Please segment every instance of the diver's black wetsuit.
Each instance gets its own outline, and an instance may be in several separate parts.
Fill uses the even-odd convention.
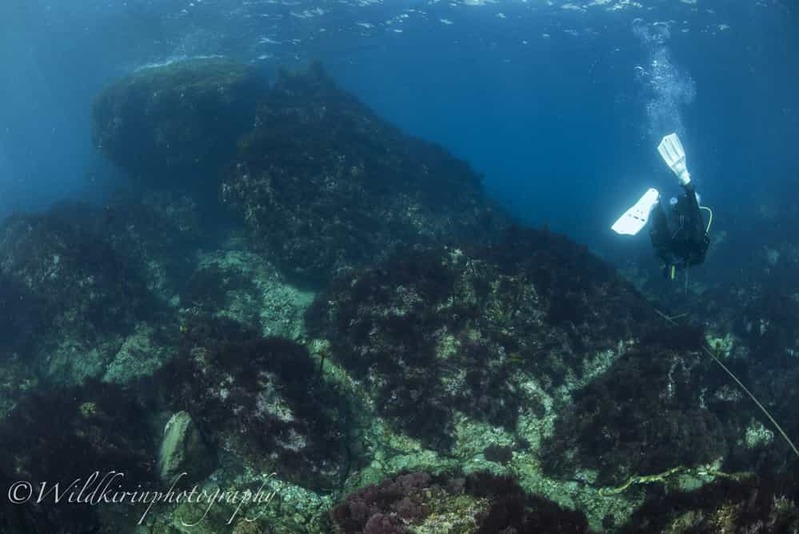
[[[652,215],[653,219],[650,229],[650,238],[657,254],[665,264],[666,272],[670,271],[671,267],[683,268],[693,265],[701,264],[704,260],[710,241],[706,231],[706,227],[700,209],[693,184],[689,183],[684,186],[685,193],[678,199],[668,218],[660,202],[654,207]]]

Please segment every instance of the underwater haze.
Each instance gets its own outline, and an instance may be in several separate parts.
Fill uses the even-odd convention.
[[[320,59],[337,80],[383,116],[411,134],[440,143],[484,175],[488,190],[524,222],[548,226],[600,248],[611,222],[650,185],[667,191],[672,184],[654,149],[661,136],[676,130],[682,137],[700,193],[723,214],[757,218],[763,206],[773,206],[797,194],[797,157],[793,146],[799,134],[799,40],[796,8],[786,1],[756,0],[742,2],[665,0],[644,2],[609,0],[587,2],[539,1],[310,2],[298,1],[53,2],[10,0],[2,5],[3,100],[0,104],[0,168],[2,172],[1,210],[39,208],[64,197],[94,198],[106,184],[96,175],[109,173],[93,152],[88,119],[92,98],[107,81],[145,65],[200,55],[221,55],[256,64],[266,71]]]
[[[0,0],[0,532],[451,534],[620,532],[621,533],[799,532],[799,59],[799,5],[786,0]]]

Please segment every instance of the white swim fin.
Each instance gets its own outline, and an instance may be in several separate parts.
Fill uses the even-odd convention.
[[[647,223],[652,209],[657,203],[659,199],[659,192],[653,188],[649,188],[646,193],[612,225],[611,229],[617,233],[623,235],[636,235]]]
[[[663,137],[658,147],[658,151],[663,159],[678,178],[682,186],[687,185],[690,181],[690,174],[687,168],[685,151],[681,142],[677,134],[673,133]]]

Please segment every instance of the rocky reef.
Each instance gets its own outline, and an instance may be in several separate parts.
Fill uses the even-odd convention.
[[[596,482],[606,486],[620,483],[635,475],[665,472],[675,466],[711,463],[727,453],[725,428],[714,410],[707,409],[707,404],[713,402],[713,381],[707,377],[714,363],[702,353],[703,336],[700,330],[683,327],[672,327],[647,335],[638,344],[615,361],[603,375],[576,392],[572,404],[563,411],[553,433],[542,449],[543,467],[561,477],[576,477],[579,470],[595,470]]]
[[[158,195],[151,195],[132,202],[121,197],[102,209],[84,204],[62,204],[40,214],[22,214],[9,217],[0,228],[0,279],[7,289],[0,298],[7,299],[3,310],[9,317],[1,350],[6,358],[22,358],[54,382],[79,383],[88,378],[100,378],[107,373],[116,374],[115,362],[133,372],[132,363],[151,370],[165,359],[156,346],[168,346],[177,332],[179,320],[174,308],[174,301],[183,284],[182,280],[191,265],[185,254],[197,247],[192,204]]]
[[[585,367],[588,355],[610,360],[625,339],[641,335],[656,316],[641,298],[608,267],[594,258],[584,249],[553,233],[515,229],[497,246],[472,250],[455,248],[420,251],[337,280],[316,299],[305,319],[311,334],[330,340],[333,358],[356,378],[363,382],[379,413],[430,448],[447,451],[455,437],[453,422],[458,412],[513,432],[523,408],[543,402],[535,395],[523,394],[531,377],[535,375],[544,394],[553,395],[568,383],[582,380],[592,370]]]
[[[398,250],[416,245],[455,242],[466,237],[476,242],[489,240],[507,219],[485,199],[479,177],[462,161],[455,159],[439,146],[408,136],[376,115],[351,95],[341,90],[318,64],[303,73],[282,72],[266,97],[260,101],[253,130],[241,140],[241,149],[223,187],[224,198],[241,214],[254,235],[255,244],[275,258],[282,271],[301,283],[318,285],[328,280],[330,273],[349,267],[365,265]]]
[[[93,114],[95,139],[104,154],[128,173],[134,187],[100,207],[74,203],[7,219],[0,228],[0,478],[5,488],[43,487],[121,471],[120,492],[145,492],[151,502],[62,503],[25,501],[0,505],[2,532],[292,533],[787,532],[796,530],[797,460],[771,424],[718,364],[723,364],[755,392],[791,436],[799,435],[796,406],[797,285],[789,269],[771,269],[771,278],[724,287],[694,285],[676,297],[647,280],[635,286],[585,248],[551,231],[516,227],[484,194],[479,176],[439,146],[406,136],[344,90],[317,64],[302,72],[282,72],[270,85],[250,66],[209,58],[145,68],[113,84],[97,98]]]
[[[99,491],[106,486],[115,492],[122,480],[128,482],[127,489],[152,487],[157,477],[155,466],[155,445],[145,406],[141,404],[134,393],[114,384],[89,381],[82,385],[30,392],[22,396],[0,425],[0,471],[8,485],[10,503],[19,505],[23,512],[3,516],[3,520],[17,516],[7,532],[43,532],[48,531],[89,532],[100,528],[101,521],[98,515]],[[87,498],[79,499],[81,493]]]
[[[167,409],[188,411],[201,433],[222,453],[235,456],[261,472],[275,472],[280,478],[314,490],[340,486],[348,469],[347,444],[348,406],[342,396],[320,377],[318,366],[311,358],[306,347],[283,338],[263,338],[230,321],[197,319],[183,334],[180,353],[153,376],[155,392]]]
[[[217,195],[220,173],[236,151],[236,142],[252,125],[257,100],[269,86],[254,68],[222,58],[204,58],[144,67],[108,86],[95,99],[92,114],[93,140],[106,157],[128,173],[135,183],[155,188],[172,187],[207,195]]]
[[[688,325],[702,325],[708,348],[761,400],[790,437],[799,436],[799,426],[795,413],[799,372],[795,364],[799,346],[796,326],[799,322],[799,249],[792,233],[784,230],[799,224],[799,213],[793,203],[782,200],[770,207],[761,206],[762,218],[747,218],[746,227],[742,229],[740,219],[729,214],[719,219],[707,264],[679,280],[678,287],[665,281],[629,272],[625,273],[659,310],[673,322]],[[732,399],[743,393],[724,387],[733,385],[717,365],[707,378],[718,382],[720,388],[715,395],[721,402],[713,400],[715,412],[737,420],[736,427],[750,429],[744,443],[759,443],[756,466],[784,464],[786,458],[796,455],[782,438],[772,442],[774,427],[755,432],[753,419],[765,422],[754,403],[725,403],[724,399]],[[751,468],[752,455],[733,447],[726,456],[728,465],[741,469]],[[751,242],[752,235],[757,235],[757,245]]]
[[[768,476],[741,481],[720,480],[694,491],[679,491],[669,494],[650,495],[641,507],[637,510],[629,524],[618,530],[626,534],[645,531],[656,532],[684,532],[699,533],[740,532],[763,533],[793,532],[799,529],[799,512],[793,499],[786,496],[795,493],[795,484],[784,477]]]
[[[579,533],[588,532],[588,525],[584,516],[578,512],[567,510],[545,499],[529,495],[510,477],[498,477],[486,472],[476,472],[466,476],[435,476],[422,472],[400,474],[392,479],[387,479],[376,485],[369,485],[353,493],[330,511],[330,517],[337,532],[344,534],[400,534],[408,532],[473,532],[483,534],[502,532],[528,532]]]
[[[283,71],[270,87],[253,69],[222,59],[202,59],[145,68],[111,85],[96,98],[93,112],[94,140],[102,152],[131,176],[136,184],[189,193],[210,212],[225,213],[218,201],[221,197],[248,227],[254,248],[266,252],[282,273],[298,283],[319,287],[337,270],[367,264],[394,251],[420,244],[451,243],[467,237],[473,241],[488,241],[508,220],[484,195],[480,178],[464,162],[449,155],[442,147],[409,136],[386,122],[335,83],[318,63],[302,73]]]

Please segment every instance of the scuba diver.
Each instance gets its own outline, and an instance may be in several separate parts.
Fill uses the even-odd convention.
[[[664,137],[658,147],[659,153],[677,177],[684,191],[680,198],[672,198],[667,209],[662,206],[659,192],[655,189],[651,188],[610,227],[617,233],[625,235],[636,235],[647,223],[651,215],[653,220],[650,229],[651,242],[658,256],[663,261],[665,275],[673,280],[677,271],[703,263],[710,241],[708,234],[712,220],[712,210],[699,205],[699,199],[687,168],[685,152],[677,134],[673,133]],[[702,215],[701,210],[707,210],[709,214],[707,225]]]

